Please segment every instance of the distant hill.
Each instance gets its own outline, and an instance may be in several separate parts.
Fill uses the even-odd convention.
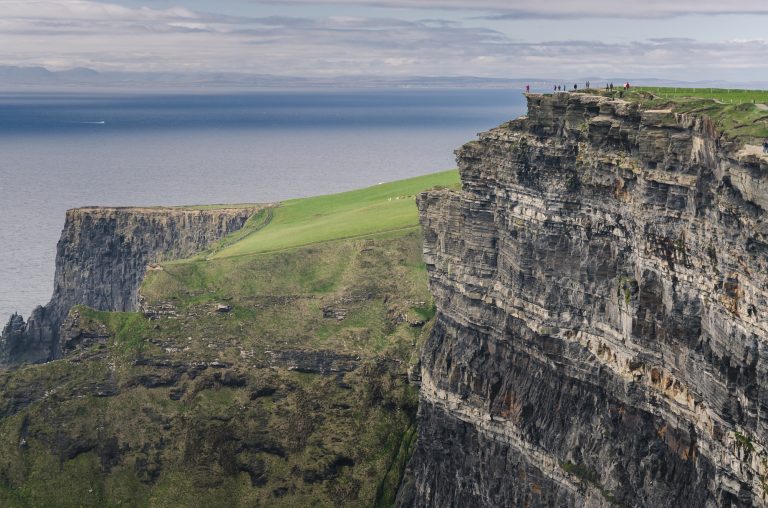
[[[0,66],[0,89],[13,89],[20,86],[47,89],[67,87],[144,88],[333,88],[522,88],[528,85],[535,89],[549,89],[555,84],[563,84],[569,89],[576,82],[581,88],[588,80],[596,89],[610,82],[618,84],[628,81],[636,85],[735,88],[746,88],[751,89],[768,88],[768,82],[729,82],[722,79],[704,82],[683,82],[654,78],[632,77],[597,77],[543,78],[539,77],[501,78],[469,76],[340,76],[325,78],[225,72],[132,72],[110,71],[102,72],[87,68],[53,71],[40,66]]]

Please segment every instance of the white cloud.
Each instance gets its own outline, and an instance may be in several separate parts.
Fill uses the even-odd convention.
[[[58,20],[62,19],[73,20],[156,20],[179,19],[193,19],[197,17],[194,12],[182,7],[175,7],[163,10],[152,9],[147,7],[133,9],[118,5],[84,0],[0,0],[0,16],[4,19],[13,19],[17,18],[38,20],[49,19]]]
[[[623,1],[611,0],[556,0],[542,1],[516,0],[284,0],[280,3],[316,4],[359,5],[396,8],[444,9],[454,9],[478,12],[483,11],[518,17],[568,18],[573,17],[662,17],[690,14],[768,14],[768,3],[763,0],[734,0],[727,2],[720,0],[627,0]],[[278,3],[273,0],[250,0],[254,3]]]
[[[399,76],[424,75],[440,76],[529,77],[558,77],[593,75],[620,76],[653,76],[683,79],[723,78],[768,79],[768,43],[761,38],[702,43],[689,38],[657,38],[632,42],[571,41],[553,40],[545,35],[539,41],[521,41],[474,23],[443,22],[435,19],[419,21],[351,16],[316,18],[275,17],[239,18],[195,12],[182,8],[160,9],[134,8],[83,0],[0,1],[0,65],[44,65],[55,69],[90,67],[98,70],[246,72],[301,76],[374,75]],[[501,4],[492,0],[478,0],[481,5]],[[580,5],[593,6],[601,2],[585,0]],[[429,0],[413,0],[425,4],[437,4]],[[447,2],[455,7],[468,2]],[[751,2],[731,2],[743,7]]]

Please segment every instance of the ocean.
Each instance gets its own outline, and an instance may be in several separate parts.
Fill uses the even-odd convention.
[[[518,90],[401,90],[300,92],[296,91],[270,91],[241,93],[0,93],[0,322],[0,327],[13,311],[28,315],[36,305],[47,303],[52,291],[56,246],[68,208],[87,206],[136,206],[271,202],[297,197],[339,192],[455,167],[453,151],[482,131],[525,113],[525,100]]]

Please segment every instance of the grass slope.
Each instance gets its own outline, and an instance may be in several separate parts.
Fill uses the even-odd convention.
[[[636,87],[631,90],[637,91],[648,92],[660,97],[669,99],[684,98],[692,98],[711,99],[726,104],[740,104],[744,103],[757,104],[764,104],[768,103],[768,91],[762,90],[725,89],[711,88],[689,88],[667,87]]]
[[[457,186],[459,182],[458,172],[452,170],[338,194],[286,201],[273,210],[273,215],[268,224],[245,236],[235,243],[215,251],[211,258],[222,258],[274,251],[333,240],[358,237],[418,226],[418,216],[414,201],[415,195],[425,189],[440,186]]]
[[[432,186],[457,184],[456,170],[337,195],[294,200],[256,214],[243,231],[231,235],[205,256],[169,263],[148,273],[141,290],[146,313],[114,313],[75,308],[69,333],[83,344],[61,360],[0,373],[0,507],[82,506],[193,507],[308,506],[392,506],[414,439],[418,392],[407,382],[406,371],[435,314],[423,261],[414,195]],[[229,305],[229,312],[217,312],[219,304]]]

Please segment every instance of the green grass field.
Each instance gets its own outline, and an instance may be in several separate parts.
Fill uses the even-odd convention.
[[[632,90],[648,92],[660,97],[672,99],[681,98],[692,98],[711,99],[726,104],[764,104],[768,103],[768,91],[762,90],[727,89],[711,88],[695,88],[661,87],[637,87]]]
[[[216,259],[282,250],[334,240],[363,237],[368,235],[418,227],[418,214],[415,204],[415,195],[422,191],[434,187],[457,187],[459,183],[458,171],[451,170],[405,180],[377,185],[369,188],[331,195],[285,201],[271,211],[271,217],[257,217],[234,242],[229,238],[208,254],[209,258]]]
[[[452,170],[338,194],[291,200],[261,211],[251,218],[244,229],[226,237],[209,251],[192,258],[164,263],[164,270],[147,273],[141,292],[148,302],[172,301],[177,308],[198,315],[185,326],[182,321],[170,321],[168,334],[183,337],[213,333],[220,336],[237,335],[239,328],[248,329],[258,339],[251,345],[259,350],[272,348],[274,341],[295,346],[325,348],[363,355],[382,352],[394,344],[410,344],[413,338],[407,326],[394,336],[386,314],[407,315],[427,320],[431,318],[431,297],[427,288],[427,277],[421,257],[421,240],[415,196],[425,190],[437,187],[459,187],[458,170]],[[350,315],[342,322],[322,318],[322,307],[358,294],[389,296],[385,307],[367,298],[343,305]],[[230,322],[209,314],[211,307],[222,301],[230,303],[237,320]],[[292,319],[286,323],[283,297],[291,297]],[[366,333],[348,332],[351,324]]]

